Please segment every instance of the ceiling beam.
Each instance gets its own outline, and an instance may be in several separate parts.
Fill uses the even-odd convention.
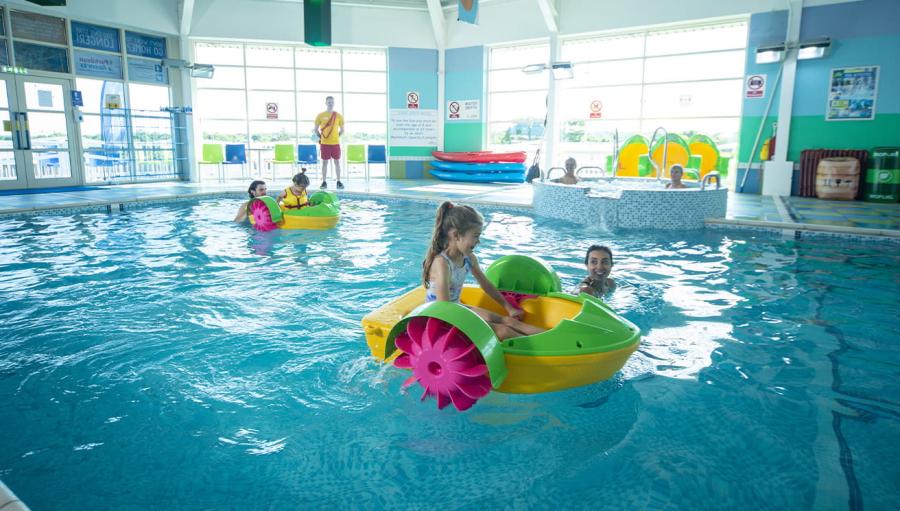
[[[427,0],[427,5],[435,39],[437,48],[439,51],[443,51],[446,45],[446,29],[443,11],[440,0]]]
[[[558,33],[559,29],[558,24],[558,13],[555,6],[556,2],[555,0],[536,0],[543,16],[547,28],[550,33]]]
[[[180,0],[179,18],[180,22],[180,35],[185,37],[189,35],[191,29],[195,0]]]

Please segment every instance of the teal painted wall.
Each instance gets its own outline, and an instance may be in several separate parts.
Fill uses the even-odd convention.
[[[407,93],[411,91],[419,92],[419,109],[438,109],[438,54],[436,49],[388,48],[388,101],[390,109],[407,109]],[[425,161],[431,159],[431,153],[437,146],[400,146],[389,143],[389,170],[388,174],[390,178],[406,178],[413,179],[429,177]]]
[[[445,97],[447,102],[455,100],[480,100],[480,119],[468,121],[448,119],[445,111],[444,115],[444,150],[449,151],[479,151],[484,148],[486,111],[486,72],[487,61],[486,50],[483,45],[445,50]]]

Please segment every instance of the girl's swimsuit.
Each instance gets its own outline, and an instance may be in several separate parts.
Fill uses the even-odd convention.
[[[451,272],[450,276],[449,291],[449,301],[455,302],[459,302],[462,289],[467,275],[471,267],[471,263],[468,257],[464,257],[462,266],[457,267],[445,252],[439,254],[446,260]],[[438,300],[433,291],[434,286],[434,282],[429,282],[429,286],[426,292],[426,302],[432,302]]]
[[[294,194],[291,187],[289,187],[284,190],[285,196],[282,203],[286,209],[298,209],[308,205],[309,203],[307,194],[305,190],[298,195]]]

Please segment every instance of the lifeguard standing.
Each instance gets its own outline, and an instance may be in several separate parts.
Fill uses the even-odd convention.
[[[326,96],[326,111],[318,114],[315,120],[314,134],[319,140],[322,163],[322,175],[323,179],[320,188],[327,189],[327,172],[329,160],[333,160],[335,168],[338,189],[343,189],[344,185],[340,182],[340,165],[341,151],[339,138],[343,133],[344,119],[342,115],[334,110],[334,96]]]

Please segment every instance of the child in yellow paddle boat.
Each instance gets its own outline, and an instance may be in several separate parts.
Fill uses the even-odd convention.
[[[294,175],[292,179],[292,185],[287,188],[278,196],[276,200],[283,210],[299,209],[309,205],[309,201],[306,189],[310,182],[308,176],[305,175],[307,168],[301,168],[301,172]]]
[[[504,316],[480,307],[466,305],[490,326],[500,340],[543,332],[543,328],[530,325],[522,321],[523,312],[505,300],[499,291],[487,278],[480,268],[473,251],[480,241],[480,236],[483,226],[483,218],[473,207],[454,205],[446,200],[438,209],[432,239],[423,264],[423,280],[426,290],[426,302],[441,301],[460,302],[460,297],[467,274],[471,271],[479,285],[486,294],[505,309],[508,315]]]

